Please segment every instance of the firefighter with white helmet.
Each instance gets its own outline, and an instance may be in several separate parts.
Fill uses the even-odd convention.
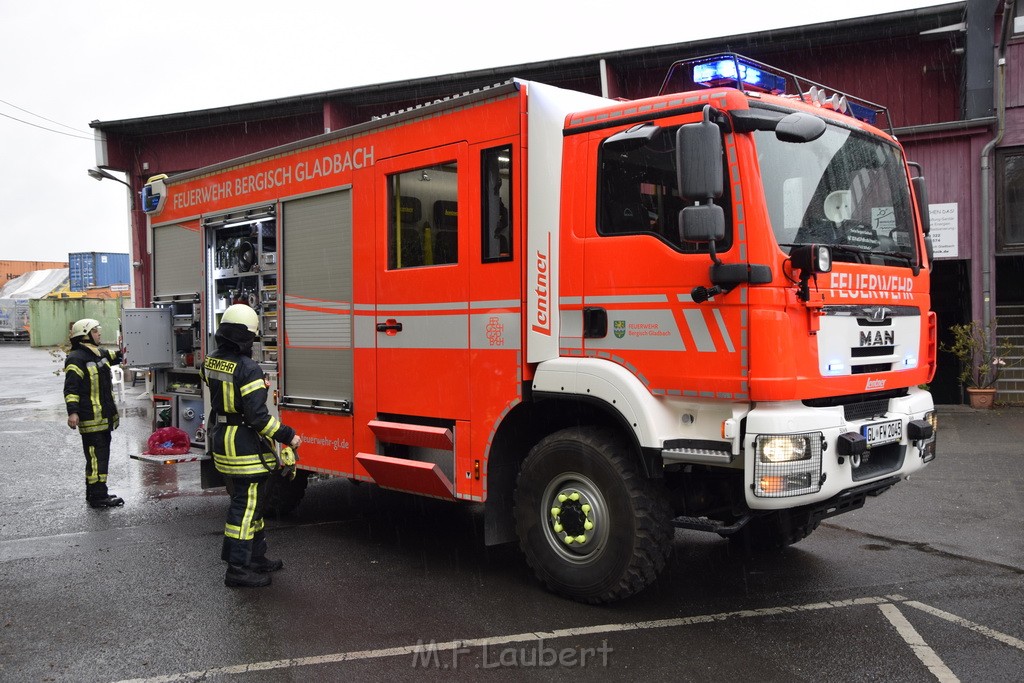
[[[282,569],[283,561],[268,559],[263,516],[271,474],[281,466],[274,451],[272,440],[294,449],[299,447],[301,439],[291,427],[283,424],[269,413],[267,408],[268,384],[261,368],[252,358],[252,347],[257,336],[259,319],[255,309],[243,304],[235,304],[226,308],[216,332],[217,349],[204,360],[201,374],[210,391],[211,405],[210,419],[213,459],[217,470],[224,476],[230,499],[222,549],[222,559],[228,563],[224,584],[233,587],[256,587],[270,585],[270,572]]]
[[[67,422],[70,429],[77,429],[81,435],[86,461],[86,500],[92,508],[118,507],[124,504],[124,499],[109,493],[107,486],[108,467],[110,454],[111,432],[119,426],[119,415],[113,392],[111,366],[123,363],[123,352],[100,348],[101,326],[96,319],[85,318],[74,323],[70,332],[71,349],[66,358],[64,367],[65,379],[63,392],[68,416]]]

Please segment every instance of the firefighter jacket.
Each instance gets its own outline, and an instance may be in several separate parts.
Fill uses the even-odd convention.
[[[295,434],[293,429],[283,424],[270,414],[266,406],[268,387],[263,371],[255,361],[234,351],[220,348],[205,359],[201,372],[202,379],[209,386],[211,401],[210,423],[214,463],[218,471],[228,476],[253,476],[266,475],[278,466],[271,439],[284,444],[290,443]]]
[[[97,347],[90,344],[76,343],[67,355],[64,366],[65,378],[63,391],[68,415],[76,412],[79,416],[79,433],[86,434],[116,429],[119,422],[119,415],[113,392],[111,366],[119,364],[124,360],[121,352]]]

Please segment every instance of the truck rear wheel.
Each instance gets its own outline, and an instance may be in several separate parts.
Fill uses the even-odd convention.
[[[265,516],[278,517],[291,513],[300,503],[304,496],[308,483],[309,471],[297,470],[294,480],[286,478],[277,473],[273,473],[265,512]]]
[[[654,581],[671,551],[674,530],[670,523],[671,512],[664,489],[644,477],[627,450],[610,431],[569,428],[547,436],[532,449],[520,471],[514,500],[517,536],[527,561],[540,580],[552,591],[573,599],[594,604],[614,601],[636,593]]]

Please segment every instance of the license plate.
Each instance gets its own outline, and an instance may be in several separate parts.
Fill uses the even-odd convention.
[[[861,433],[866,439],[868,447],[877,446],[901,441],[903,436],[902,432],[903,426],[902,420],[891,420],[893,421],[880,422],[862,426]]]

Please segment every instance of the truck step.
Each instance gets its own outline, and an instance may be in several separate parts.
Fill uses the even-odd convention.
[[[720,520],[715,520],[704,517],[678,516],[671,520],[672,525],[677,528],[689,529],[717,533],[723,536],[727,536],[738,531],[747,524],[751,517],[750,515],[745,515],[729,526]]]
[[[375,420],[371,420],[368,424],[369,428],[381,442],[446,450],[454,450],[454,440],[452,430],[448,428]]]
[[[445,500],[455,500],[454,485],[435,463],[417,461],[391,457],[377,454],[357,453],[356,460],[371,476],[379,487],[413,493]]]

